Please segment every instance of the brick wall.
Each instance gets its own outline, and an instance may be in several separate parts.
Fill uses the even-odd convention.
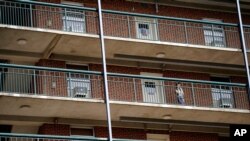
[[[249,99],[247,94],[247,90],[245,88],[241,88],[233,87],[235,102],[234,100],[235,106],[235,107],[245,109],[250,109],[250,108],[249,105],[250,107]],[[247,79],[246,77],[232,76],[231,78],[231,82],[236,83],[242,83],[247,84]]]
[[[170,132],[162,130],[150,130],[127,128],[113,127],[112,130],[113,138],[124,139],[131,139],[146,140],[147,138],[147,134],[162,134],[169,135],[171,141],[218,141],[218,135],[216,134],[204,133],[184,132]],[[61,124],[43,124],[43,125],[39,127],[39,129],[38,133],[40,134],[51,135],[55,135],[70,136],[70,127],[69,125]],[[95,137],[100,138],[107,138],[108,136],[108,132],[107,127],[101,127],[98,126],[94,127],[94,132]]]
[[[146,139],[146,135],[144,130],[140,129],[136,129],[120,128],[116,128],[114,127],[112,132],[113,134],[113,138],[128,139],[139,139],[144,140]],[[108,137],[108,134],[107,127],[94,127],[95,135],[97,137]]]
[[[143,94],[143,90],[145,90],[144,84],[144,80],[137,78],[118,77],[108,76],[110,100],[115,100],[121,101],[142,102],[146,102]],[[67,87],[67,75],[61,72],[45,71],[37,71],[36,84],[37,82],[37,94],[44,94],[54,96],[68,96]],[[210,80],[210,75],[204,73],[184,72],[168,70],[161,70],[144,68],[140,68],[119,66],[107,66],[108,72],[118,73],[140,75],[141,72],[156,73],[163,74],[163,77],[176,78],[190,79],[199,80]],[[204,107],[213,107],[213,102],[211,89],[211,85],[205,84],[193,84],[189,83],[181,82],[184,91],[185,97],[185,105],[194,105]],[[163,92],[159,102],[162,103],[174,104],[178,104],[176,93],[176,81],[162,81],[158,87],[162,88]],[[91,94],[92,98],[104,99],[103,86],[103,80],[102,76],[96,75],[90,75],[91,85]],[[249,109],[248,99],[245,88],[233,87],[234,100],[235,106],[237,108]],[[65,68],[66,66],[64,61],[46,60],[41,60],[36,64],[39,66],[54,67]],[[93,71],[102,71],[102,65],[96,64],[90,64],[89,69]],[[232,76],[232,82],[240,83],[244,83],[245,81],[243,77],[236,77]],[[56,85],[54,88],[52,82]],[[194,89],[192,89],[192,84],[193,86]]]
[[[110,99],[113,100],[132,101],[143,102],[143,84],[141,79],[134,78],[112,77],[108,76],[109,84],[109,89]],[[167,70],[162,70],[142,68],[138,68],[118,66],[108,66],[107,68],[108,72],[128,74],[140,75],[141,72],[158,73],[163,74],[163,77],[191,79],[200,80],[210,80],[209,74],[198,73],[190,72],[182,72]],[[195,89],[195,93],[196,99],[193,99],[192,91],[190,83],[182,83],[182,88],[184,89],[186,105],[193,105],[209,107],[213,106],[212,100],[211,89],[211,85],[199,84],[194,84]],[[175,90],[176,88],[176,82],[172,81],[165,81],[158,87],[162,87],[164,90],[163,102],[170,104],[177,104],[177,98]],[[89,67],[90,70],[98,71],[102,71],[102,66],[95,64],[90,64]],[[92,89],[93,95],[102,95],[102,91],[96,89],[96,86],[92,85]],[[102,89],[102,84],[100,84]]]
[[[43,124],[43,125],[39,127],[39,131],[38,132],[39,134],[52,135],[56,135],[69,136],[70,134],[70,127],[69,125],[61,124]]]
[[[61,72],[49,71],[38,71],[36,72],[37,76],[36,78],[37,88],[37,93],[40,94],[44,94],[54,96],[67,96],[67,77],[66,73]],[[35,64],[38,66],[50,67],[55,68],[66,68],[66,64],[65,61],[61,61],[51,60],[41,59],[40,61]]]
[[[33,11],[33,16],[35,20],[34,21],[34,26],[42,28],[46,28],[53,29],[61,30],[63,23],[62,25],[61,10],[62,12],[61,8],[52,8],[45,6],[40,6],[38,5],[34,7],[35,9],[34,13]],[[53,3],[61,3],[61,0],[40,0],[38,1]]]
[[[204,18],[219,19],[223,21],[223,22],[236,23],[238,22],[237,14],[222,12],[217,12],[213,11],[196,9],[176,7],[170,6],[159,6],[159,12],[157,13],[153,4],[143,4],[135,2],[130,2],[123,0],[103,0],[102,3],[103,9],[107,9],[139,13],[150,14],[174,17],[196,19],[200,20]],[[187,27],[186,30],[184,27],[185,22],[166,20],[158,20],[157,26],[159,30],[158,37],[161,41],[167,41],[172,42],[196,44],[201,45],[205,45],[204,31],[202,24],[186,23]],[[126,37],[137,38],[136,27],[136,17],[127,17],[126,15],[104,14],[103,17],[104,34],[109,36]],[[36,6],[37,11],[34,13],[36,20],[36,25],[39,27],[62,30],[63,26],[61,10],[60,8],[46,8],[42,6]],[[224,27],[226,46],[236,48],[240,48],[239,36],[238,32],[238,28],[228,27]],[[98,33],[98,22],[97,13],[87,11],[89,12],[85,12],[86,30],[87,33],[96,34]],[[97,7],[96,1],[86,0],[82,1],[78,0],[72,0],[70,1],[78,2],[83,4],[87,7]],[[250,20],[245,14],[243,17],[245,24],[250,24]],[[42,1],[56,3],[60,3],[60,0],[40,0]],[[250,36],[246,35],[247,44],[250,44]],[[185,39],[185,30],[187,31],[188,39]],[[54,12],[51,14],[47,11]],[[130,33],[128,32],[130,29]]]
[[[170,141],[216,141],[220,140],[218,139],[218,135],[216,134],[200,133],[196,133],[180,132],[171,132],[170,135]]]
[[[160,130],[150,130],[138,129],[120,128],[114,128],[116,127],[112,128],[113,136],[114,138],[129,139],[137,139],[146,140],[147,138],[147,133],[154,134],[162,134],[169,135],[170,137],[170,141],[218,141],[218,136],[217,134],[203,133],[184,132],[171,132]],[[107,127],[95,127],[94,129],[96,138],[97,137],[106,137],[108,136]]]

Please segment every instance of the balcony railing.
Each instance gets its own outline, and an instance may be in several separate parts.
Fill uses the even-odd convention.
[[[151,103],[175,105],[186,106],[206,107],[213,108],[224,108],[245,109],[249,109],[249,103],[245,84],[216,82],[174,78],[160,77],[153,77],[138,75],[133,75],[112,73],[108,73],[108,80],[110,99],[114,101],[120,101],[144,103]],[[0,93],[14,94],[33,95],[41,96],[62,97],[89,99],[103,99],[103,78],[101,72],[65,69],[29,66],[9,64],[0,64]],[[176,87],[178,83],[180,87]]]
[[[108,141],[108,139],[106,138],[99,138],[87,136],[65,136],[47,135],[29,134],[25,134],[7,133],[0,133],[0,141],[45,141],[43,140],[48,141]],[[128,139],[112,139],[115,141],[133,141],[129,139]],[[141,141],[143,140],[132,140],[134,141]]]
[[[154,15],[150,15],[107,10],[103,10],[103,23],[105,36],[110,36],[115,37],[157,41],[166,42],[171,42],[185,44],[189,44],[207,46],[218,47],[241,48],[239,32],[237,24],[225,23],[219,21],[186,19]],[[99,34],[98,21],[98,15],[95,8],[90,8],[50,3],[45,3],[33,1],[19,2],[4,1],[0,3],[0,24],[12,25],[37,28],[58,30],[86,34]],[[245,25],[244,28],[247,47],[250,45],[250,26]]]

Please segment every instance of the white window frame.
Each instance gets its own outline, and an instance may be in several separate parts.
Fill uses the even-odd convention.
[[[224,30],[223,26],[219,25],[211,24],[204,24],[203,27],[204,37],[205,41],[205,45],[209,46],[222,47],[226,47],[225,33]],[[217,22],[221,23],[224,21],[217,19],[203,19],[204,21],[213,22]]]
[[[63,8],[63,17],[62,15],[63,29],[65,31],[81,33],[86,33],[86,23],[85,12],[76,10],[73,10],[65,8],[64,10]],[[82,4],[77,2],[63,1],[60,3],[68,5],[81,6],[85,6]],[[70,16],[70,15],[74,15],[75,16]]]
[[[78,76],[78,74],[73,74],[75,73],[71,74],[70,76],[67,76],[67,86],[68,96],[71,97],[75,97],[74,94],[74,88],[77,87],[83,87],[81,86],[87,87],[87,96],[83,98],[92,98],[91,89],[91,84],[90,75],[84,74],[84,77],[74,77],[74,75]],[[85,66],[85,65],[80,64],[68,64],[71,65],[76,65],[76,66],[78,65],[79,67],[81,66]],[[77,85],[75,85],[75,87],[71,85],[75,84],[73,83],[77,83]],[[86,68],[87,66],[87,70],[89,70],[89,68],[87,65]]]
[[[213,106],[219,108],[233,108],[234,104],[234,100],[232,87],[228,86],[216,85],[212,85],[211,91],[212,93]],[[228,77],[214,76],[212,77],[226,78]]]
[[[139,17],[135,17],[136,29],[136,36],[138,39],[153,40],[158,40],[158,29],[157,31],[158,24],[157,19],[149,18]],[[143,35],[142,30],[140,30],[140,24],[145,24],[143,25],[148,26],[148,30],[144,30],[144,31],[146,35]]]
[[[159,80],[147,79],[142,79],[141,82],[142,86],[143,98],[143,102],[154,103],[165,103],[165,96],[164,85],[164,81]],[[156,73],[151,73],[145,72],[141,72],[141,75],[145,76],[162,77],[163,75],[164,74]],[[149,88],[145,87],[147,86],[144,84],[148,82],[149,83],[154,83],[154,89],[153,87]],[[153,93],[154,92],[156,93]],[[153,94],[150,94],[151,93]]]

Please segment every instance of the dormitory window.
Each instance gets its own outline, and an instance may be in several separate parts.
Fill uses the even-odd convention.
[[[70,73],[72,74],[68,74],[67,78],[68,94],[69,97],[80,98],[91,98],[91,89],[90,80],[90,76],[86,74],[74,73]],[[88,68],[87,66],[83,66],[75,65],[68,64],[67,67],[69,69],[84,70],[88,70]]]
[[[155,82],[145,82],[145,88],[146,92],[150,95],[154,95],[156,92],[156,87]]]
[[[233,108],[233,102],[234,104],[233,98],[233,94],[232,87],[224,85],[212,85],[212,94],[213,102],[213,106],[217,108]],[[226,77],[210,77],[211,81],[222,82],[226,82],[230,83],[230,79]]]
[[[136,22],[136,28],[137,38],[142,39],[153,40],[157,40],[158,36],[157,38],[157,23],[156,19],[148,18],[137,17],[135,18]]]
[[[71,136],[76,136],[74,137],[81,136],[94,136],[94,133],[92,128],[71,128]]]
[[[85,19],[85,15],[84,11],[80,10],[72,9],[66,9],[68,8],[64,9],[63,14],[62,21],[63,19],[63,30],[66,31],[82,33],[85,33],[86,29]],[[74,2],[63,1],[62,4],[72,5],[79,6],[83,6],[82,4]]]
[[[223,47],[227,46],[225,44],[225,38],[223,26],[219,25],[211,24],[206,24],[203,26],[204,30],[205,45],[210,46]],[[220,20],[214,20],[208,19],[204,19],[205,21],[214,22],[223,22]]]

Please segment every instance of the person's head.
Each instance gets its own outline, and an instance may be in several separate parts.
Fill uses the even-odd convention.
[[[181,87],[181,83],[179,82],[177,82],[176,84],[176,88],[177,86],[178,88]]]

